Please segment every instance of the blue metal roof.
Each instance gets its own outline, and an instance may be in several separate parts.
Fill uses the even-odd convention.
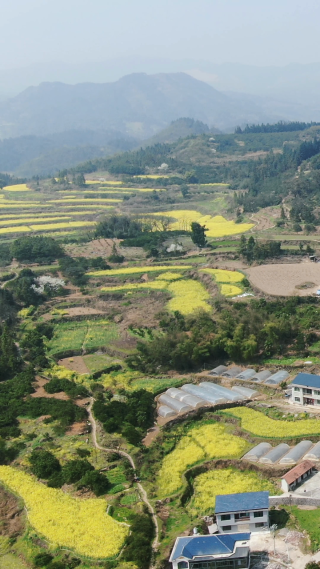
[[[197,535],[185,537],[178,537],[175,543],[170,559],[172,561],[180,557],[184,557],[188,559],[192,559],[195,557],[202,557],[232,554],[234,550],[235,543],[238,541],[246,541],[250,539],[250,533],[236,533],[234,534],[225,534],[201,536]]]
[[[216,497],[215,514],[227,512],[239,512],[252,510],[269,509],[269,491],[261,491],[259,492],[253,492],[243,493],[224,495],[217,495]]]
[[[315,388],[319,388],[320,390],[320,376],[318,375],[311,374],[305,373],[299,373],[294,380],[293,379],[292,385],[299,385],[307,387]]]

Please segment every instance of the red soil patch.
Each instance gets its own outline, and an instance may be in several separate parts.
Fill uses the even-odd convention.
[[[53,398],[63,400],[69,400],[69,397],[64,392],[60,392],[52,394],[47,393],[44,389],[44,385],[48,383],[48,380],[41,378],[38,376],[36,376],[36,382],[34,386],[37,390],[35,392],[31,394],[31,397],[36,398]]]
[[[88,426],[86,422],[76,422],[66,431],[66,435],[71,435],[69,436],[76,435],[80,435],[85,434],[88,429]]]
[[[62,366],[69,370],[74,371],[80,374],[89,374],[90,372],[85,363],[82,356],[74,356],[71,358],[64,358],[58,361],[58,365]]]

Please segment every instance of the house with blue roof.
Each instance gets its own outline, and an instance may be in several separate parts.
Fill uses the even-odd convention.
[[[249,545],[250,539],[250,533],[238,533],[236,534],[214,535],[195,535],[184,537],[178,537],[175,543],[169,560],[172,564],[172,569],[248,569],[250,565],[250,549]]]
[[[219,532],[223,533],[246,532],[258,532],[269,528],[269,491],[261,491],[259,492],[253,492],[222,495],[217,495],[215,508],[216,520]]]
[[[306,373],[299,373],[296,377],[292,382],[292,395],[290,403],[297,405],[306,405],[319,406],[320,410],[320,376],[312,374]]]

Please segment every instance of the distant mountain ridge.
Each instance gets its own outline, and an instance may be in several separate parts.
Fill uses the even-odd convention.
[[[231,130],[239,124],[267,122],[290,118],[283,114],[266,111],[252,100],[230,97],[218,91],[206,83],[198,80],[185,73],[166,73],[151,75],[138,73],[128,75],[113,83],[98,84],[88,83],[69,85],[62,83],[44,83],[36,87],[30,87],[18,95],[0,104],[0,138],[6,138],[27,135],[46,135],[59,132],[82,129],[114,131],[143,140],[154,135],[173,121],[184,116],[198,120],[222,130]]]

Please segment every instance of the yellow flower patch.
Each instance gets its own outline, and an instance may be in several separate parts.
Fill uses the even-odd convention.
[[[12,227],[0,228],[0,234],[12,233],[27,232],[31,231],[30,227],[26,226],[18,226],[16,227]]]
[[[19,192],[26,191],[31,191],[31,189],[25,184],[15,184],[17,185],[6,186],[2,189],[5,191]]]
[[[24,500],[28,513],[28,518],[34,529],[46,538],[53,545],[57,547],[64,547],[74,550],[77,554],[93,558],[107,558],[117,555],[128,533],[128,528],[112,519],[106,512],[106,502],[102,499],[93,499],[81,500],[70,496],[59,489],[50,488],[38,482],[33,477],[15,469],[9,466],[0,466],[0,480]]]
[[[182,474],[190,467],[198,462],[212,459],[225,458],[237,458],[243,455],[248,446],[245,440],[227,433],[224,425],[218,424],[208,424],[190,430],[187,435],[184,435],[173,451],[164,458],[159,474],[158,480],[159,496],[166,496],[178,491],[183,485]]]
[[[91,180],[86,180],[86,184],[90,185],[92,184],[109,185],[121,185],[124,183],[121,181],[109,181]]]
[[[62,204],[67,203],[78,203],[76,202],[89,204],[92,203],[97,203],[102,202],[100,203],[109,202],[118,202],[122,201],[121,199],[105,198],[98,199],[96,198],[89,199],[83,198],[84,199],[73,198],[69,198],[71,199],[50,200],[49,199],[49,203],[58,203]]]
[[[241,427],[245,430],[259,437],[285,438],[301,436],[316,435],[320,434],[320,422],[317,418],[311,419],[303,419],[294,421],[276,420],[269,418],[262,413],[245,407],[228,409],[228,413],[230,413],[241,420]]]
[[[96,224],[96,222],[92,221],[88,221],[82,220],[84,221],[61,222],[63,223],[36,225],[30,225],[31,229],[35,231],[40,230],[45,230],[60,229],[72,227],[80,227],[91,226]]]
[[[236,283],[241,282],[244,278],[244,274],[241,273],[237,271],[232,271],[219,269],[203,268],[205,269],[200,269],[200,272],[203,272],[212,275],[218,283]]]
[[[220,237],[242,233],[251,229],[255,224],[237,224],[233,221],[227,221],[224,217],[220,216],[211,217],[210,215],[203,215],[199,212],[194,210],[173,210],[175,211],[153,213],[153,215],[170,217],[176,220],[169,225],[170,230],[190,230],[191,224],[194,221],[206,226],[208,230],[205,235],[208,237]]]
[[[220,289],[221,294],[227,297],[231,297],[236,296],[242,293],[243,291],[242,289],[236,286],[232,285],[225,284],[221,284]]]
[[[260,491],[266,491],[274,492],[273,485],[267,480],[263,479],[260,475],[255,472],[242,472],[232,468],[217,470],[212,470],[199,475],[194,479],[194,500],[190,509],[194,509],[202,515],[209,511],[214,509],[216,496],[219,495]]]
[[[34,218],[13,219],[9,219],[5,221],[0,221],[0,225],[4,226],[5,225],[14,225],[22,223],[20,222],[27,223],[43,223],[51,221],[60,221],[64,220],[71,219],[71,217],[48,217],[50,218],[44,217],[45,218],[38,217],[36,218],[32,217]]]
[[[124,268],[107,270],[97,271],[86,273],[90,276],[94,276],[98,277],[103,276],[113,276],[120,275],[144,273],[162,271],[166,271],[169,269],[170,271],[177,270],[185,270],[193,268],[191,265],[164,266],[154,265],[150,266],[138,267],[128,267]]]

